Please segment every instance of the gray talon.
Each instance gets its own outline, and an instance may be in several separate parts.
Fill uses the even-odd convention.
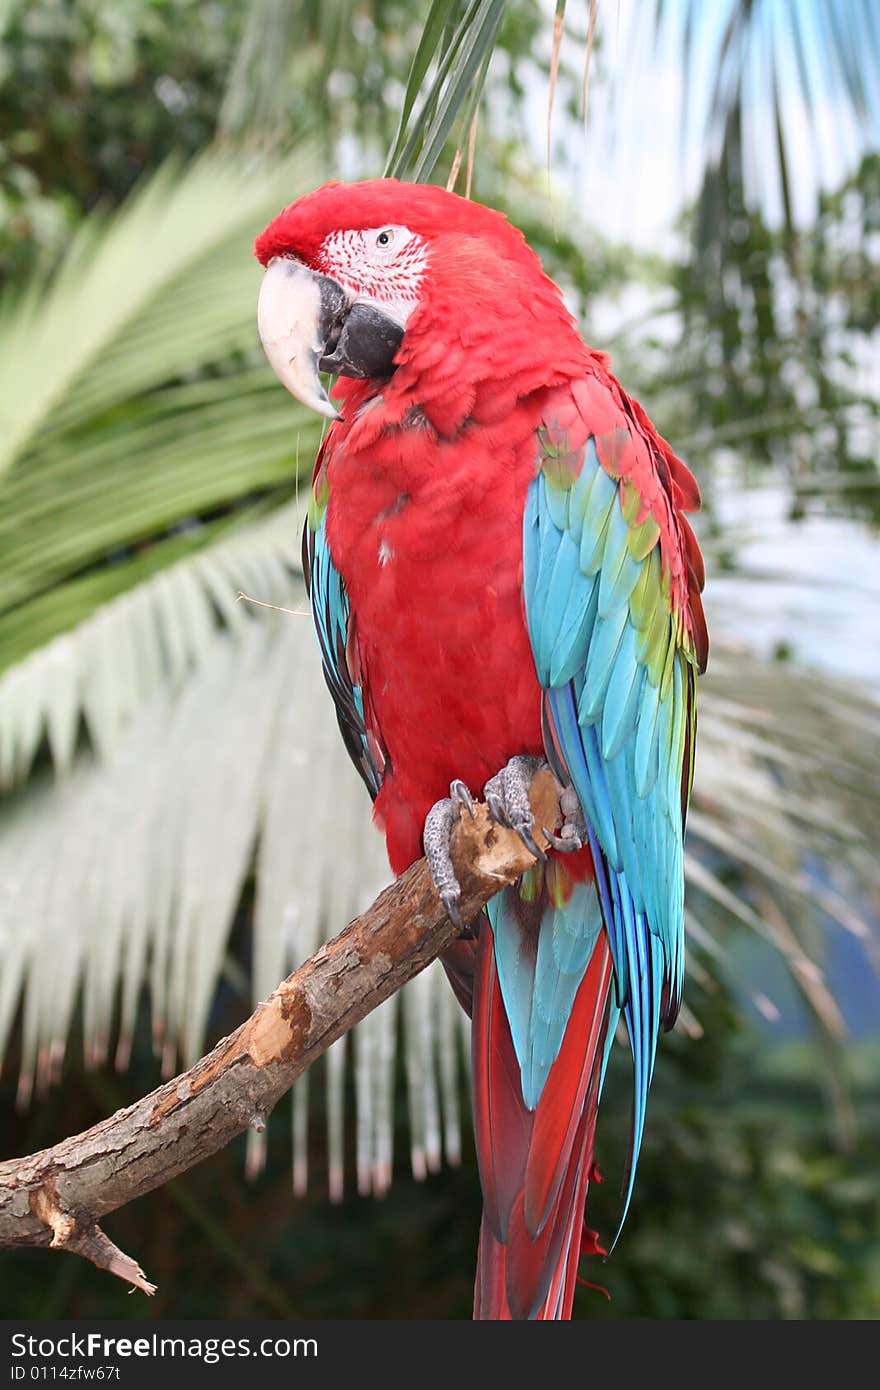
[[[512,827],[518,835],[527,849],[538,859],[542,861],[546,861],[546,854],[537,844],[531,832],[531,825],[522,822]]]
[[[441,899],[448,915],[460,932],[464,932],[465,928],[460,911],[460,891],[456,890],[455,892],[445,892],[440,894]]]
[[[532,814],[529,794],[532,781],[537,771],[546,765],[543,759],[522,755],[511,758],[505,766],[485,784],[484,794],[492,820],[515,831],[529,850],[537,859],[544,860],[547,856],[538,846],[533,836],[534,818]]]
[[[545,836],[552,847],[559,852],[571,853],[583,848],[583,843],[572,825],[566,823],[562,828],[562,833],[558,836],[552,832],[546,827],[542,827]],[[571,830],[571,834],[565,835],[567,830]]]
[[[459,779],[455,779],[450,785],[450,798],[454,804],[465,808],[473,820],[475,817],[475,804],[471,792],[465,783]]]
[[[500,797],[487,791],[485,796],[491,819],[495,822],[507,828],[511,828],[510,823],[506,814],[503,803]]]

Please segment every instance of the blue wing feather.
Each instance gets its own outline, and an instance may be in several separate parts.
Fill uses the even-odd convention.
[[[332,558],[326,536],[325,518],[316,525],[306,521],[303,539],[303,567],[316,627],[325,678],[334,700],[340,729],[351,757],[374,800],[382,785],[384,762],[377,739],[369,737],[362,688],[351,676],[348,660],[351,615],[347,592]]]
[[[626,1018],[634,1064],[634,1095],[631,1149],[621,1226],[632,1194],[659,1031],[663,1022],[671,1025],[680,1000],[683,962],[683,828],[681,794],[685,730],[692,713],[693,680],[683,678],[688,656],[679,648],[657,550],[632,540],[619,485],[601,466],[594,439],[586,442],[580,474],[566,487],[540,470],[529,488],[524,518],[524,598],[527,624],[547,710],[546,719],[555,755],[560,756],[584,809],[596,873],[597,901],[609,935],[615,970],[617,1002]]]

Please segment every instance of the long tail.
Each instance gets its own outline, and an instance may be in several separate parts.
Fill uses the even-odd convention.
[[[563,1319],[570,1318],[580,1252],[585,1198],[593,1170],[593,1139],[609,1039],[618,1015],[611,993],[612,960],[592,881],[569,883],[561,896],[551,860],[547,873],[531,883],[531,895],[521,887],[508,889],[489,904],[489,921],[481,929],[473,991],[473,1066],[475,1129],[484,1201],[473,1316],[480,1319]]]

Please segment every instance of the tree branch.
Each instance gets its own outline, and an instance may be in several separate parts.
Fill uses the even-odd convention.
[[[0,1163],[0,1247],[43,1246],[75,1252],[149,1294],[155,1291],[135,1262],[121,1252],[97,1225],[102,1217],[200,1163],[250,1126],[261,1130],[271,1109],[297,1078],[335,1041],[435,959],[453,940],[457,931],[437,898],[425,861],[419,861],[379,896],[373,905],[278,986],[245,1023],[186,1072],[88,1130],[33,1155]],[[475,819],[466,818],[455,827],[451,851],[462,890],[461,910],[464,921],[472,921],[492,895],[526,871],[535,861],[515,833],[492,824],[484,805],[477,805]],[[536,827],[558,824],[557,786],[550,772],[541,771],[533,781],[531,795]],[[537,829],[538,845],[547,843]]]

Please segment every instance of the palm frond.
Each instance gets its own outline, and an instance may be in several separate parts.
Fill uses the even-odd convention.
[[[469,102],[463,128],[468,128],[484,85],[488,65],[504,14],[506,0],[471,0],[457,23],[448,0],[433,0],[421,41],[414,58],[403,103],[398,133],[386,163],[386,174],[422,181],[429,179],[459,115]],[[417,114],[413,113],[414,102],[424,85],[431,60],[436,60],[436,71]]]
[[[872,701],[841,682],[717,646],[701,704],[700,746],[686,863],[690,907],[705,929],[696,945],[699,959],[707,935],[723,945],[737,920],[780,955],[808,1011],[827,1034],[841,1040],[847,1032],[846,1007],[826,973],[830,934],[836,929],[854,937],[866,965],[880,966],[880,946],[876,931],[876,906],[880,877],[870,849],[880,785],[880,762],[869,754],[880,734],[880,711]]]
[[[219,630],[242,635],[253,623],[252,613],[236,600],[239,592],[254,591],[265,604],[282,604],[290,595],[291,557],[297,553],[299,529],[294,508],[280,508],[192,556],[166,568],[128,592],[100,606],[89,618],[35,651],[0,676],[0,785],[12,785],[26,779],[43,737],[47,738],[57,774],[63,778],[71,771],[82,717],[97,755],[108,760],[133,716],[163,688],[179,690],[214,647]]]
[[[211,355],[218,357],[253,342],[252,299],[255,274],[247,250],[264,211],[307,185],[314,158],[305,150],[296,160],[261,168],[260,163],[211,152],[183,170],[174,160],[156,174],[111,219],[87,218],[52,279],[35,278],[22,294],[10,295],[0,314],[0,367],[7,392],[7,422],[0,454],[0,472],[7,470],[47,421],[52,434],[82,425],[89,416],[153,387]]]
[[[0,369],[4,376],[6,424],[0,450],[0,541],[5,559],[0,584],[0,669],[142,577],[145,569],[171,559],[144,548],[165,541],[172,553],[194,550],[212,535],[199,521],[219,517],[230,503],[288,484],[296,469],[296,431],[300,429],[305,457],[313,457],[318,426],[273,388],[257,346],[253,305],[259,271],[249,254],[253,236],[282,205],[315,180],[311,154],[306,149],[294,159],[271,164],[213,152],[186,169],[171,165],[157,173],[113,218],[89,220],[53,280],[36,279],[21,295],[10,296],[0,310]]]

